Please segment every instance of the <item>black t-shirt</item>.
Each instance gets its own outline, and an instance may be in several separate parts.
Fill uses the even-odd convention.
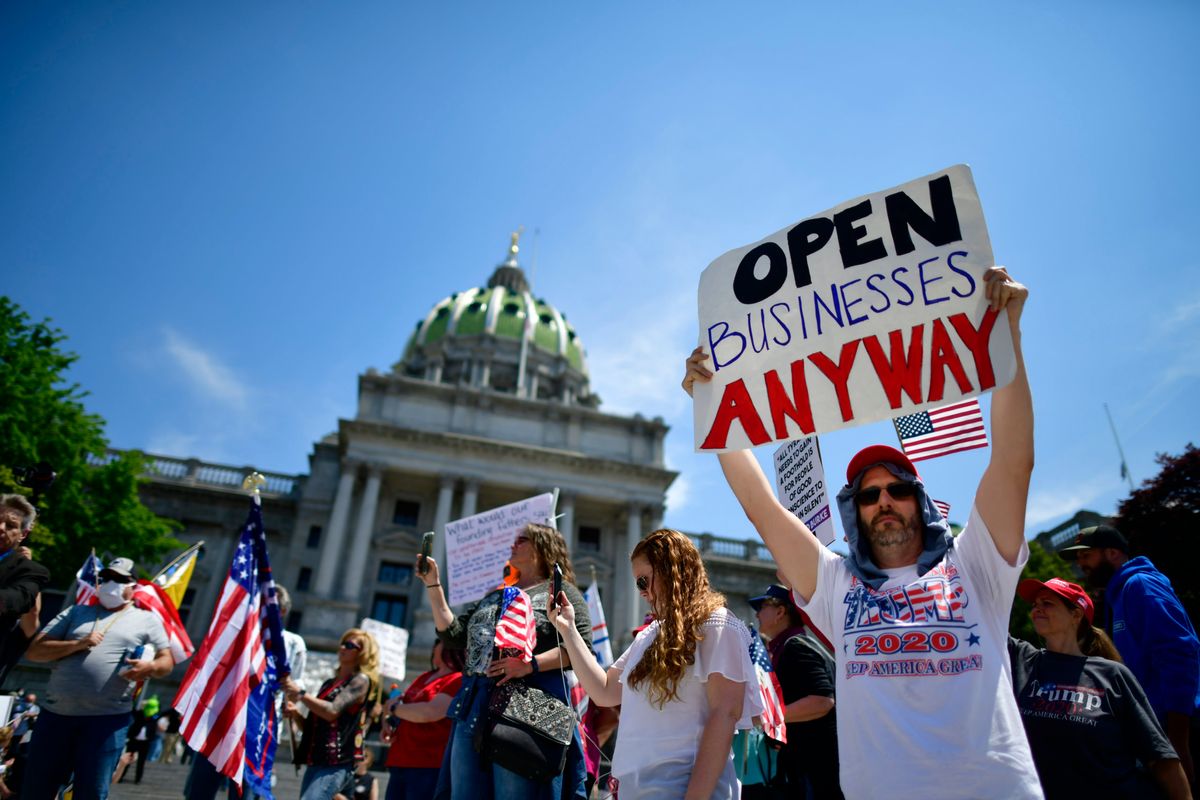
[[[824,654],[821,647],[803,635],[794,635],[786,641],[774,667],[782,690],[785,705],[810,695],[833,697],[835,693],[832,660]],[[804,773],[822,772],[836,786],[838,771],[836,712],[832,710],[827,714],[815,720],[787,723],[787,743],[782,756],[785,761],[792,761]]]
[[[1133,798],[1161,796],[1145,771],[1138,766],[1177,757],[1151,709],[1145,693],[1128,668],[1122,664],[1102,658],[1065,655],[1044,650],[1010,637],[1009,648],[1013,671],[1014,691],[1046,798]]]

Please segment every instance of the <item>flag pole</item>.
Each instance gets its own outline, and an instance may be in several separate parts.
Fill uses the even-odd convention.
[[[1107,403],[1102,403],[1118,450],[1121,461],[1121,474],[1128,482],[1131,493],[1135,490],[1131,474],[1128,468],[1125,456]]]
[[[95,568],[96,558],[95,548],[91,547],[91,564],[93,571],[93,586],[96,596],[96,613],[93,620],[91,633],[95,633],[101,606],[99,602],[99,570]]]
[[[180,564],[188,558],[193,552],[197,551],[205,544],[205,540],[200,540],[187,548],[179,555],[169,561],[151,580],[151,582],[157,583],[159,579],[163,577],[174,567]]]

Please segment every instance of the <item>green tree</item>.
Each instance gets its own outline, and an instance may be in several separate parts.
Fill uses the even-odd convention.
[[[1071,566],[1056,553],[1049,552],[1037,541],[1029,542],[1030,557],[1020,576],[1021,580],[1033,578],[1042,581],[1057,577],[1073,582],[1078,581],[1071,571]],[[1032,625],[1029,615],[1031,606],[1019,597],[1015,596],[1010,619],[1009,632],[1014,637],[1028,641],[1041,647],[1042,642]]]
[[[1145,555],[1171,580],[1173,587],[1194,624],[1200,623],[1200,583],[1194,578],[1197,561],[1200,554],[1200,451],[1189,442],[1181,455],[1160,454],[1155,458],[1162,468],[1156,476],[1147,480],[1119,506],[1116,526],[1129,540],[1132,555]]]
[[[179,524],[156,516],[140,502],[136,489],[145,464],[139,452],[108,456],[103,418],[87,412],[82,402],[87,393],[66,378],[67,371],[79,356],[61,349],[66,336],[47,321],[35,322],[9,297],[0,297],[0,418],[0,491],[30,493],[14,474],[12,469],[47,462],[57,473],[57,480],[39,500],[40,517],[30,541],[36,559],[51,569],[53,585],[66,588],[91,549],[130,557],[143,567],[156,562],[167,552],[182,545],[171,535]]]

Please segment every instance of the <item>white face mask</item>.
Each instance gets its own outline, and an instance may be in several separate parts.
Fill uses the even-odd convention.
[[[105,581],[99,585],[97,593],[98,599],[101,605],[108,609],[113,610],[125,605],[127,601],[124,596],[125,584],[114,581]]]

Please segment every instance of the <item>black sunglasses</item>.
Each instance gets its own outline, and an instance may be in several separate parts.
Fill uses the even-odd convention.
[[[641,592],[645,592],[649,589],[651,581],[651,577],[647,576],[641,576],[636,578],[635,583],[637,589]]]
[[[872,487],[860,490],[854,496],[856,505],[861,507],[876,504],[879,500],[882,492],[885,488],[890,497],[897,500],[910,498],[915,496],[917,489],[917,484],[910,482],[896,482],[883,487]]]
[[[341,643],[341,648],[351,650],[362,650],[362,646],[354,641],[348,640]]]

